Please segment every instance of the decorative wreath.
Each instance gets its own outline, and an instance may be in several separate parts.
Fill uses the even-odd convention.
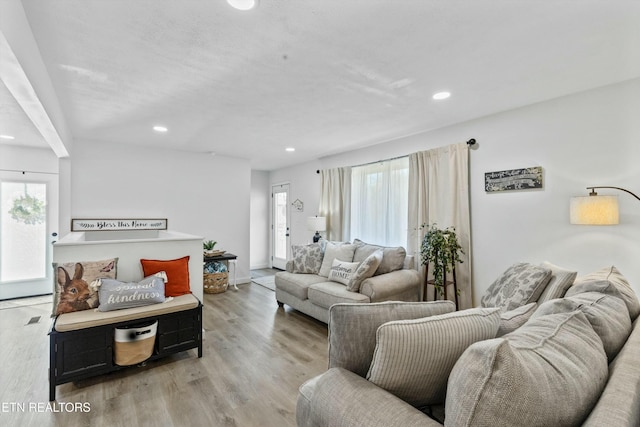
[[[38,224],[44,222],[46,215],[46,206],[45,202],[35,197],[25,194],[27,195],[21,196],[14,201],[13,206],[9,211],[10,215],[14,220],[28,224]]]

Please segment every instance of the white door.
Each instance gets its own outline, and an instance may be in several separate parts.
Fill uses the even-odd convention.
[[[47,294],[51,294],[53,290],[52,255],[52,242],[57,240],[58,208],[58,174],[0,171],[0,300]]]
[[[272,267],[285,270],[286,262],[290,255],[290,245],[289,230],[290,226],[289,203],[289,184],[272,185]]]

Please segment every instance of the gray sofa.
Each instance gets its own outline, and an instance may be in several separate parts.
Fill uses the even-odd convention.
[[[368,244],[357,239],[352,243],[324,242],[317,244],[293,247],[293,259],[287,263],[287,271],[279,272],[275,275],[275,296],[279,306],[287,305],[327,324],[329,317],[329,308],[336,303],[368,303],[386,301],[418,301],[420,297],[421,283],[420,275],[414,268],[414,256],[408,256],[402,247],[385,247]],[[360,280],[355,283],[354,279],[340,282],[332,278],[332,270],[350,266],[356,270],[354,274],[362,273],[369,266],[369,271],[360,275]],[[343,261],[341,266],[337,261]]]
[[[640,426],[640,320],[640,302],[626,280],[613,266],[573,280],[571,275],[564,275],[564,284],[558,288],[558,279],[548,284],[562,290],[563,296],[526,304],[505,312],[503,308],[483,307],[456,312],[451,302],[359,304],[339,304],[331,307],[329,323],[329,371],[304,383],[300,388],[296,417],[299,426],[548,426]]]

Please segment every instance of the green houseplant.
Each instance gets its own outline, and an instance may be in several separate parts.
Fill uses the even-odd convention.
[[[203,242],[203,248],[205,252],[210,252],[214,250],[215,246],[217,243],[217,241],[209,240]]]
[[[439,229],[435,223],[430,226],[423,223],[422,228],[427,230],[423,238],[421,245],[421,265],[428,267],[432,265],[433,281],[434,287],[439,295],[444,295],[446,273],[450,273],[455,267],[455,263],[462,263],[460,256],[464,253],[459,243],[454,227],[450,227],[443,229]]]

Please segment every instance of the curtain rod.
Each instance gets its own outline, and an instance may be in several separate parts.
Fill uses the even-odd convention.
[[[24,170],[4,169],[0,169],[0,171],[5,172],[17,172],[23,174],[23,175],[27,173],[40,174],[59,175],[59,173],[57,172],[46,172],[36,171]]]
[[[359,167],[378,163],[382,163],[386,161],[390,161],[409,156],[407,155],[402,155],[404,156],[399,156],[391,158],[375,161],[357,165],[351,166],[354,167]],[[466,142],[467,145],[471,146],[476,144],[476,138],[472,138],[467,141]],[[316,174],[320,174],[320,170],[316,170]]]

